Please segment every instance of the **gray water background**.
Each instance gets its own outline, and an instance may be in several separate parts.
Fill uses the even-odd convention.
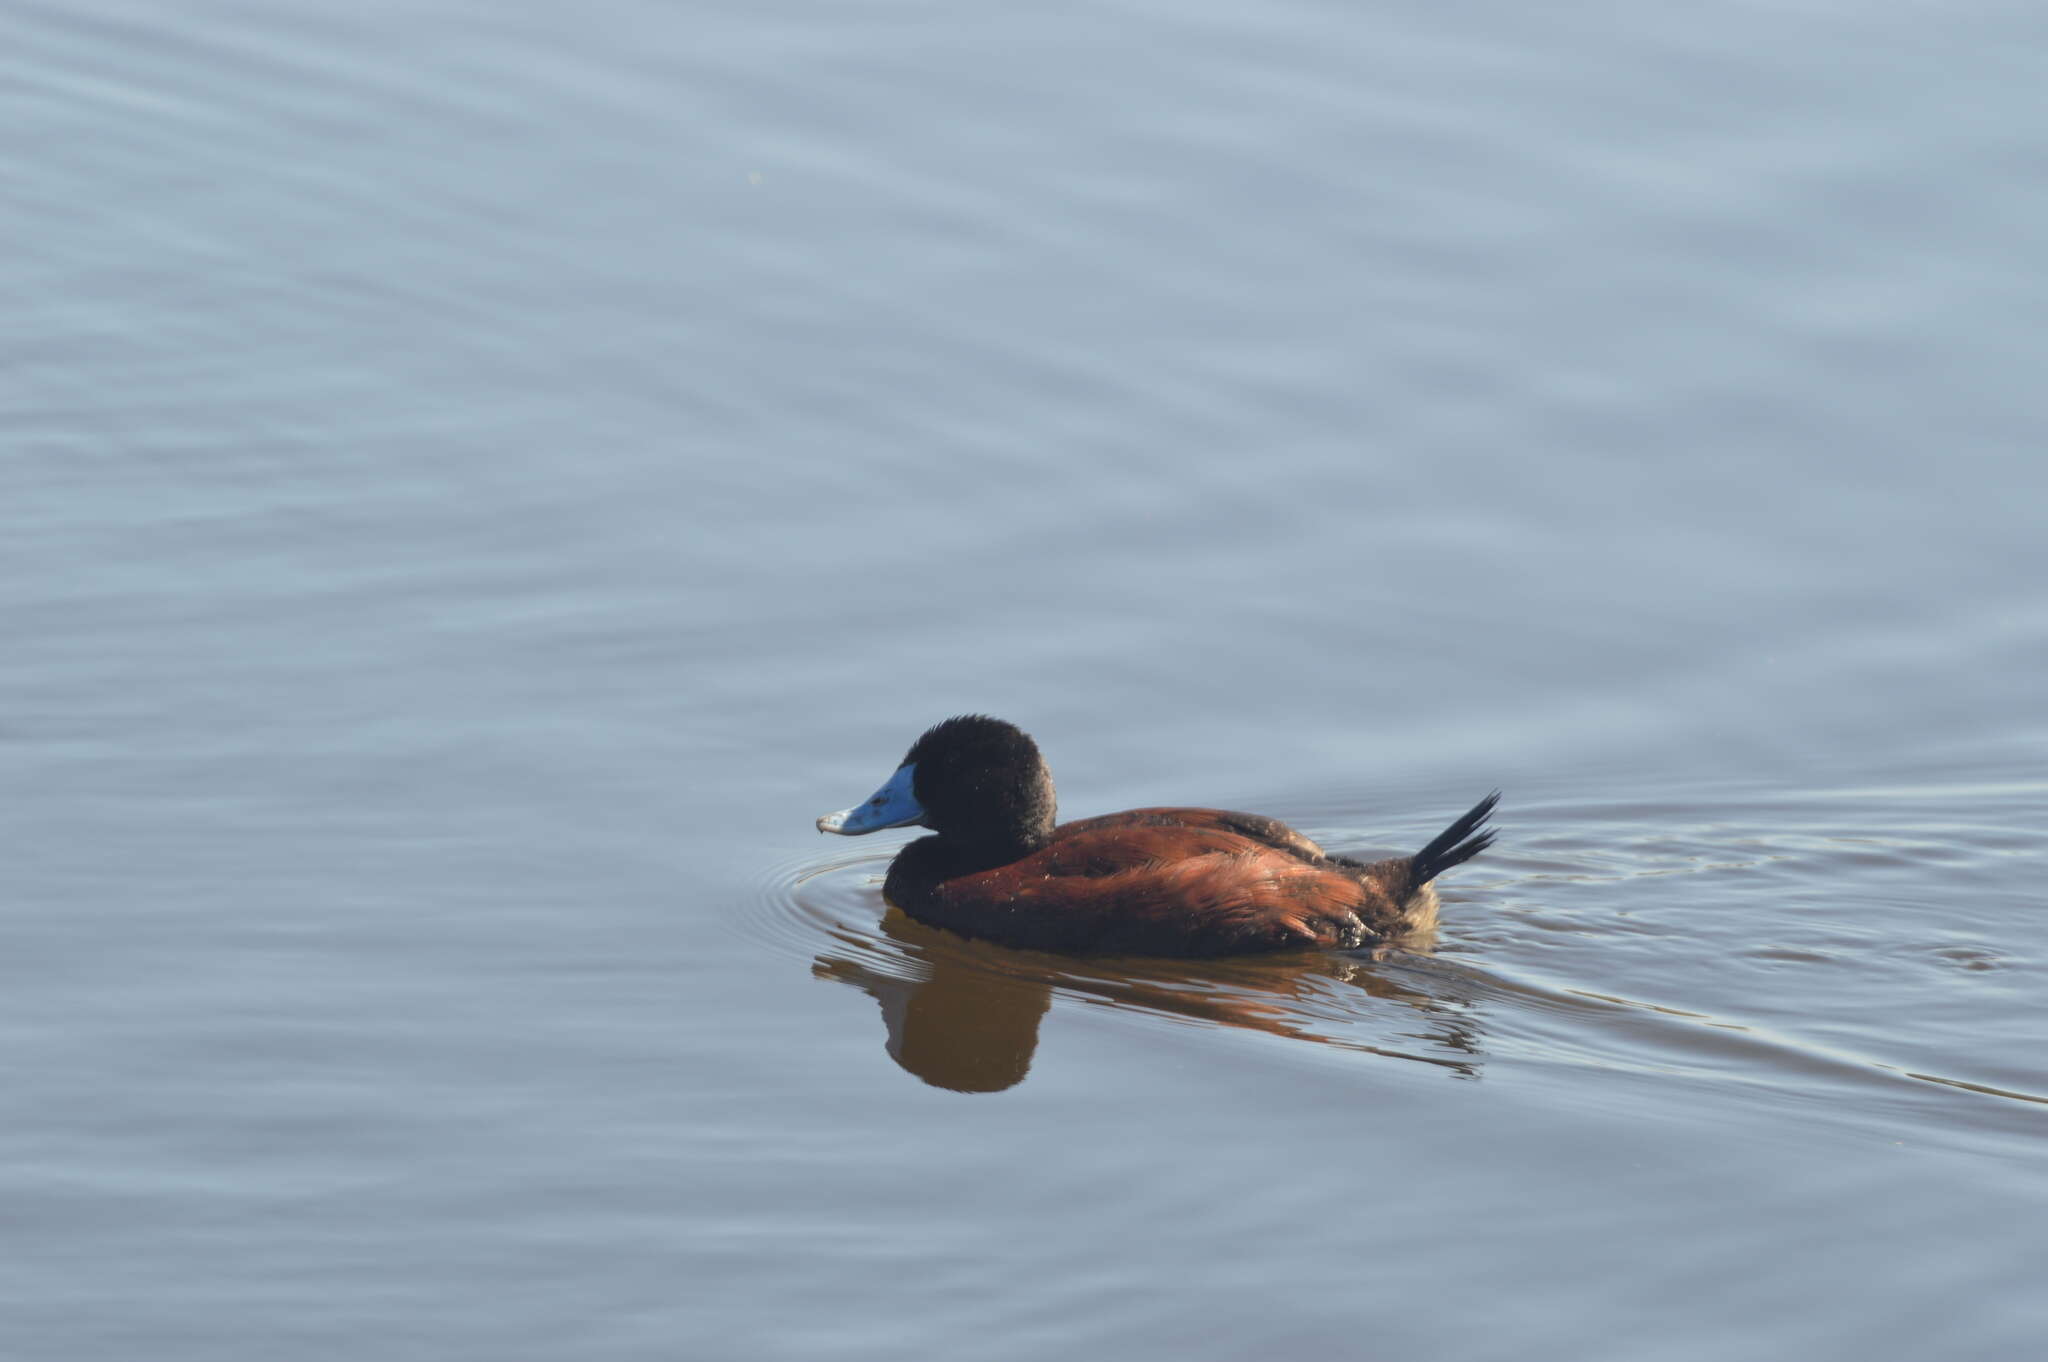
[[[0,1354],[12,1358],[2019,1358],[2048,1332],[2043,823],[2048,806],[2047,18],[2007,3],[1586,6],[144,4],[12,2],[0,26]],[[1171,801],[1276,813],[1341,850],[1409,851],[1488,788],[1505,789],[1500,846],[1452,878],[1435,956],[1205,968],[1046,961],[964,946],[884,918],[877,881],[898,836],[825,844],[810,819],[866,795],[927,723],[978,708],[1037,734],[1072,816]]]

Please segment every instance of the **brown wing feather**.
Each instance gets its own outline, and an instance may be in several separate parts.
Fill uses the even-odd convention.
[[[1077,823],[1061,826],[1047,845],[1017,865],[1028,865],[1044,876],[1097,878],[1146,867],[1154,867],[1208,857],[1229,856],[1267,848],[1235,832],[1215,827],[1112,824],[1092,827]]]
[[[1318,844],[1276,819],[1261,815],[1219,809],[1182,807],[1149,807],[1078,820],[1061,825],[1053,835],[1057,838],[1116,829],[1151,827],[1191,828],[1229,832],[1304,857],[1321,861],[1327,855]]]
[[[1017,862],[923,886],[901,907],[927,922],[1021,946],[1052,951],[1202,956],[1246,951],[1358,945],[1376,935],[1359,917],[1374,893],[1350,874],[1222,827],[1117,818],[1064,826],[1046,848]]]

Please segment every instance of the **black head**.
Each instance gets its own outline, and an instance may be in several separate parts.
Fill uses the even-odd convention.
[[[931,728],[912,745],[895,775],[866,803],[818,820],[819,829],[849,835],[920,822],[953,844],[989,854],[1023,855],[1049,840],[1057,813],[1051,776],[1032,738],[1007,722],[980,714],[951,718]]]
[[[1050,837],[1056,814],[1055,785],[1034,740],[1010,723],[983,715],[965,715],[947,720],[927,731],[908,751],[903,763],[914,767],[913,791],[927,812],[923,822],[942,835],[973,841],[998,840],[1036,848]]]

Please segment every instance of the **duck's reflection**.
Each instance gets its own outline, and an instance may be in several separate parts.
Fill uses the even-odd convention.
[[[1056,990],[1106,1003],[1168,1013],[1394,1058],[1436,1065],[1466,1077],[1477,1077],[1481,1056],[1478,1022],[1454,977],[1421,977],[1420,988],[1395,979],[1396,968],[1351,955],[1322,953],[1200,961],[1101,961],[1042,955],[987,945],[922,925],[891,908],[878,926],[882,940],[846,928],[836,933],[847,949],[816,957],[813,975],[858,986],[879,1002],[887,1030],[887,1050],[900,1066],[931,1085],[963,1092],[996,1092],[1020,1083],[1030,1070],[1041,1021]],[[1399,1038],[1418,1042],[1418,1050],[1365,1043],[1340,1034],[1360,1019],[1353,987],[1372,998],[1406,1004],[1423,1025]]]

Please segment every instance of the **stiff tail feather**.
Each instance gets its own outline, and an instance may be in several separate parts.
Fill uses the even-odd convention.
[[[1473,858],[1493,844],[1496,833],[1483,827],[1500,799],[1500,792],[1496,791],[1482,800],[1409,859],[1411,891],[1419,889],[1445,871]]]

